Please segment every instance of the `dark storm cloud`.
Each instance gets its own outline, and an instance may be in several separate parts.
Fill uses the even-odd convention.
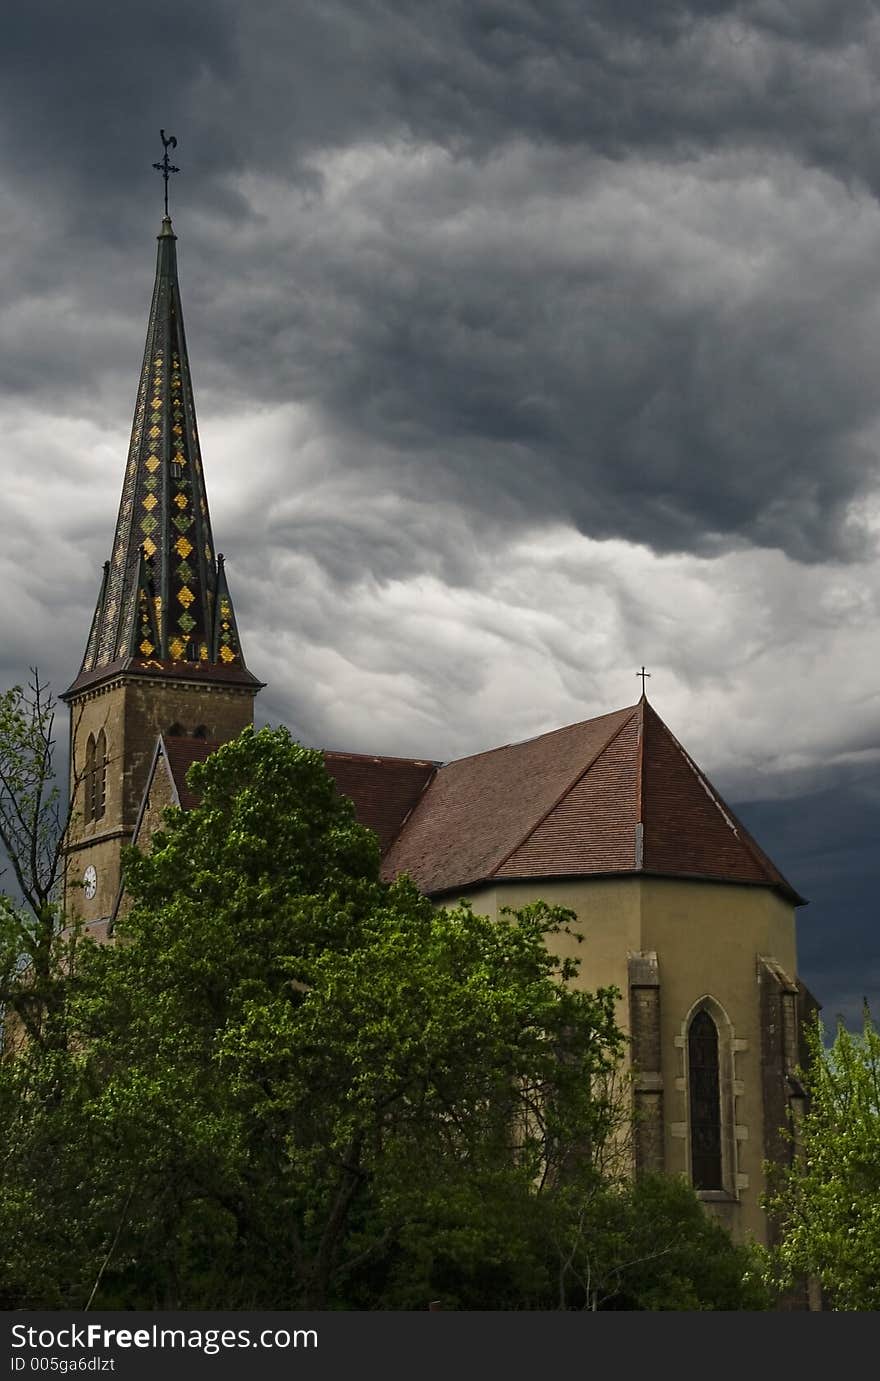
[[[486,241],[437,262],[402,245],[388,246],[387,272],[360,280],[347,357],[323,374],[315,392],[334,421],[385,445],[385,460],[399,470],[420,464],[423,485],[440,498],[455,486],[471,507],[498,515],[500,494],[511,519],[568,518],[594,537],[620,536],[662,549],[717,550],[730,539],[780,546],[802,560],[858,553],[860,535],[848,519],[849,507],[875,480],[874,462],[859,439],[878,414],[873,376],[848,365],[865,334],[877,349],[880,333],[854,300],[831,302],[804,286],[804,300],[795,308],[786,300],[790,284],[758,275],[743,301],[693,291],[685,273],[664,278],[663,254],[640,269],[625,261],[609,262],[585,245],[578,263],[557,270],[536,235],[530,256],[507,255],[486,233]],[[402,256],[412,264],[407,282],[395,270]]]
[[[23,152],[55,150],[59,170],[72,167],[94,180],[97,154],[111,184],[124,181],[144,110],[166,103],[176,119],[185,120],[199,167],[207,178],[241,165],[289,170],[300,150],[404,133],[480,151],[516,136],[588,144],[595,152],[626,157],[635,145],[654,149],[665,160],[678,148],[753,145],[801,150],[804,157],[874,181],[878,154],[867,135],[872,99],[864,84],[877,62],[876,14],[868,0],[841,5],[833,0],[721,0],[649,6],[638,0],[444,0],[313,0],[293,6],[278,0],[242,6],[223,0],[193,0],[186,7],[159,0],[147,12],[96,0],[69,7],[36,0],[9,13],[4,31],[5,102],[13,144]]]
[[[93,415],[128,407],[140,326],[131,289],[134,274],[148,287],[159,123],[180,134],[182,258],[188,319],[200,336],[201,402],[294,399],[320,410],[340,452],[370,451],[362,467],[372,484],[406,485],[498,524],[569,518],[591,536],[619,536],[665,550],[715,551],[735,542],[778,545],[802,560],[859,555],[866,540],[851,512],[874,480],[873,456],[862,439],[878,416],[873,378],[848,362],[880,345],[869,293],[880,233],[835,250],[859,213],[858,187],[876,185],[878,143],[871,115],[879,33],[872,5],[770,3],[653,6],[553,1],[457,4],[353,3],[172,5],[161,0],[148,13],[106,4],[20,6],[10,18],[0,61],[7,185],[28,202],[33,229],[3,249],[14,298],[6,326],[16,345],[4,386],[19,395],[77,399]],[[401,166],[380,167],[337,206],[329,185],[336,150],[397,147]],[[821,196],[837,218],[812,246],[801,222],[816,210],[802,194],[810,166],[826,170]],[[708,247],[709,266],[681,264],[662,236]],[[750,282],[726,286],[725,266],[748,245]],[[273,178],[295,188],[295,203],[272,207]],[[436,154],[420,175],[414,156],[423,146]],[[555,215],[568,244],[552,244]]]
[[[5,158],[25,186],[35,184],[43,195],[75,198],[69,207],[71,223],[87,208],[102,209],[127,202],[138,173],[132,155],[160,113],[181,118],[195,109],[199,90],[212,83],[231,84],[236,72],[234,5],[220,0],[190,0],[184,5],[158,0],[147,11],[108,0],[85,0],[74,6],[60,5],[54,0],[29,0],[29,4],[12,7],[5,16],[0,63],[2,74],[3,147]],[[88,233],[101,234],[102,217],[96,215]]]
[[[819,774],[809,790],[784,799],[744,803],[738,807],[739,813],[796,887],[809,899],[809,904],[798,916],[799,971],[823,1003],[823,1020],[831,1031],[841,1015],[853,1030],[860,1026],[862,1001],[867,998],[876,1019],[880,1014],[880,958],[874,938],[877,904],[876,843],[880,829],[880,800],[875,762],[861,769],[831,769]]]
[[[643,660],[680,717],[673,726],[736,801],[767,791],[745,818],[812,903],[803,920],[806,969],[828,1005],[854,1012],[857,961],[879,989],[877,946],[867,926],[877,819],[863,776],[827,763],[880,742],[874,687],[877,400],[880,147],[880,27],[874,3],[804,0],[648,4],[645,0],[192,0],[148,6],[33,0],[6,13],[0,56],[0,399],[4,420],[4,487],[0,504],[0,580],[6,593],[0,642],[0,685],[36,662],[61,690],[76,671],[110,541],[143,342],[161,200],[159,126],[179,137],[172,203],[212,512],[252,666],[270,682],[261,714],[288,722],[309,742],[373,751],[452,757],[628,703]],[[776,799],[787,759],[809,760],[813,774]],[[783,673],[805,687],[795,707],[778,686]]]
[[[620,536],[662,549],[716,551],[733,541],[780,547],[802,560],[860,555],[865,540],[851,509],[875,481],[874,455],[864,439],[878,419],[873,368],[880,336],[871,288],[880,219],[836,198],[833,184],[805,185],[787,169],[734,160],[707,172],[693,167],[672,193],[643,170],[519,149],[491,164],[465,166],[438,155],[423,168],[403,150],[398,168],[378,166],[338,208],[333,201],[285,208],[295,222],[289,242],[248,273],[246,291],[230,288],[211,305],[215,390],[226,397],[253,387],[264,398],[294,397],[320,408],[337,447],[372,487],[409,488],[512,525],[567,517],[593,537]],[[273,282],[290,288],[269,304],[263,286]],[[321,248],[300,256],[301,239]]]

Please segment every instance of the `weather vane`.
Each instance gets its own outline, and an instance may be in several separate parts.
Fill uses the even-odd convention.
[[[164,181],[164,204],[165,216],[168,217],[168,189],[169,175],[180,172],[179,168],[170,163],[168,149],[177,147],[177,139],[172,135],[166,136],[164,129],[160,131],[164,149],[163,161],[154,163],[153,167],[163,175]]]
[[[651,673],[648,673],[643,665],[640,671],[636,673],[637,677],[640,677],[642,681],[642,695],[645,696],[645,685],[646,679],[650,679]]]

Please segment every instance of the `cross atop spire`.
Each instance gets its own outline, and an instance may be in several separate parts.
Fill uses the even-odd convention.
[[[645,685],[646,679],[650,679],[651,673],[648,673],[643,665],[640,671],[636,672],[637,678],[641,678],[642,682],[642,696],[645,697],[646,693],[646,689]]]
[[[170,163],[168,151],[169,147],[176,148],[178,139],[172,135],[166,136],[163,128],[160,133],[164,148],[163,158],[161,162],[157,162],[152,165],[154,169],[162,173],[164,180],[164,210],[165,218],[169,218],[168,197],[168,191],[169,175],[179,173],[180,169]]]

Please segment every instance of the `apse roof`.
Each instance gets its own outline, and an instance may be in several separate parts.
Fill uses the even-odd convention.
[[[450,762],[439,768],[385,855],[382,870],[387,878],[406,871],[427,894],[439,895],[502,879],[638,874],[697,878],[772,886],[798,905],[803,901],[754,840],[644,697],[637,705],[547,733],[536,738]]]

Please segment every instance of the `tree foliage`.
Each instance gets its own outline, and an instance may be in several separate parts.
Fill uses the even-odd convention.
[[[724,1228],[707,1213],[690,1186],[679,1178],[656,1175],[620,1185],[603,1185],[569,1207],[559,1242],[569,1250],[560,1258],[569,1306],[613,1310],[761,1310],[769,1308],[770,1298],[762,1280],[754,1252],[747,1246],[735,1246]]]
[[[554,957],[554,937],[573,923],[571,914],[539,903],[494,922],[463,905],[440,912],[407,881],[381,882],[378,847],[326,772],[321,755],[300,747],[282,730],[245,733],[189,772],[201,805],[186,813],[170,809],[148,855],[128,854],[125,874],[132,904],[111,945],[81,941],[65,976],[66,1045],[50,1049],[33,1041],[0,1066],[0,1112],[10,1132],[0,1163],[0,1299],[7,1307],[278,1308],[421,1308],[435,1296],[458,1308],[609,1307],[628,1278],[634,1307],[701,1307],[682,1285],[645,1284],[644,1222],[645,1192],[610,1187],[604,1167],[621,1111],[612,1088],[622,1049],[612,988],[588,993],[573,983],[578,964]],[[678,1282],[698,1236],[667,1204],[659,1262],[675,1258]]]
[[[779,1241],[771,1259],[771,1273],[786,1287],[810,1275],[820,1282],[830,1305],[838,1310],[880,1310],[880,1035],[866,1008],[861,1035],[853,1035],[840,1023],[832,1046],[826,1051],[818,1022],[808,1033],[810,1059],[803,1076],[809,1097],[808,1110],[793,1134],[798,1150],[791,1167],[784,1171],[770,1167],[774,1185],[766,1205],[779,1221]]]

